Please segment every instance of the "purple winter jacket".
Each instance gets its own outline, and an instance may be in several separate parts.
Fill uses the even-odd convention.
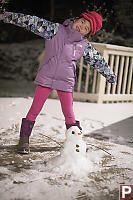
[[[59,29],[55,36],[50,40],[46,40],[45,43],[45,54],[41,64],[34,82],[38,85],[39,85],[51,88],[56,90],[60,90],[68,92],[73,92],[76,76],[76,61],[83,55],[86,44],[87,45],[88,41],[89,40],[85,39],[83,35],[75,29],[72,28],[72,24],[67,19],[64,23],[59,25]]]

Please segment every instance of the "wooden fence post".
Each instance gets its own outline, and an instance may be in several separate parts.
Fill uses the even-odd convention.
[[[100,74],[99,73],[98,80],[98,91],[97,89],[98,93],[98,96],[97,103],[103,103],[104,98],[103,98],[105,91],[105,87],[106,81],[105,77],[104,77]],[[103,56],[107,63],[108,63],[108,58],[109,58],[108,54],[106,50],[103,51]]]
[[[79,68],[79,72],[78,81],[77,92],[80,92],[81,88],[82,81],[82,77],[83,63],[83,57],[81,57],[80,62]]]

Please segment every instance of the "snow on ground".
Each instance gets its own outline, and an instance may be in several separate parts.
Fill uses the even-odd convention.
[[[16,151],[18,140],[18,133],[20,128],[21,118],[25,116],[32,102],[32,98],[0,98],[0,189],[0,200],[32,200],[36,199],[41,200],[55,200],[59,199],[64,200],[71,200],[75,199],[82,200],[116,200],[119,196],[119,184],[122,183],[129,184],[133,183],[133,148],[128,147],[125,145],[121,145],[102,140],[98,140],[89,137],[89,133],[95,130],[127,118],[132,116],[133,105],[132,103],[116,104],[96,104],[90,103],[74,102],[74,109],[77,119],[81,121],[81,125],[83,129],[83,138],[87,145],[88,149],[86,156],[87,164],[82,160],[83,170],[79,166],[73,163],[64,163],[58,162],[61,157],[60,154],[65,138],[65,131],[64,118],[61,112],[60,102],[58,100],[48,99],[40,114],[37,119],[30,142],[31,142],[31,153],[28,155],[20,155],[16,153]],[[87,173],[81,173],[85,168],[88,163]]]

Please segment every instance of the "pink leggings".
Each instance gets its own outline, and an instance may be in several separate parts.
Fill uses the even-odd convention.
[[[33,102],[29,111],[26,117],[26,119],[31,121],[35,121],[36,118],[40,112],[46,100],[50,94],[52,90],[53,89],[45,87],[39,86],[36,87],[36,88],[34,97]],[[73,97],[72,92],[66,92],[58,90],[57,91],[58,95],[61,103],[62,111],[64,115],[66,124],[71,124],[76,122],[75,119],[75,117],[73,111]]]

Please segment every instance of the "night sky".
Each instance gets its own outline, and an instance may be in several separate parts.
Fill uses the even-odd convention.
[[[87,10],[89,5],[89,9],[94,10],[94,5],[98,7],[96,8],[100,8],[101,5],[102,7],[102,13],[103,15],[106,8],[109,12],[112,8],[112,4],[113,5],[115,1],[113,0],[72,0],[65,0],[67,1],[59,0],[53,0],[54,4],[54,20],[63,20],[70,16],[72,14],[75,16],[81,15],[79,14],[82,12]],[[39,0],[11,0],[8,6],[8,9],[13,11],[20,12],[28,14],[37,15],[40,17],[46,17],[50,18],[51,13],[50,12],[51,8],[51,4],[52,0],[51,1]]]

